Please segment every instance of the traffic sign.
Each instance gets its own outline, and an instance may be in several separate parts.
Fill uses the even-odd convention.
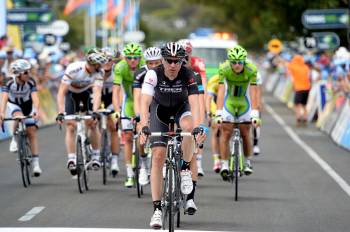
[[[69,25],[66,21],[62,20],[55,20],[54,22],[48,25],[40,25],[36,27],[36,32],[39,34],[52,34],[58,36],[62,36],[66,35],[69,31]]]
[[[302,23],[306,29],[344,29],[349,27],[349,20],[348,9],[321,9],[319,10],[306,10],[302,15]]]
[[[7,23],[10,24],[21,24],[19,25],[26,24],[46,24],[50,23],[53,19],[54,17],[53,12],[50,11],[50,9],[32,8],[18,8],[14,9],[11,9],[7,10]]]
[[[277,53],[276,54],[281,52],[283,47],[283,45],[281,41],[277,39],[273,39],[269,41],[268,44],[268,50],[273,53]]]

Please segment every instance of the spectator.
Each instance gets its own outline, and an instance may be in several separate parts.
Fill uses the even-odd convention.
[[[310,89],[311,89],[310,72],[310,68],[306,65],[302,56],[300,55],[295,55],[292,60],[292,61],[287,64],[287,69],[292,79],[293,86],[295,93],[294,103],[294,107],[296,119],[296,125],[299,126],[306,125],[307,121],[307,113],[306,106]]]

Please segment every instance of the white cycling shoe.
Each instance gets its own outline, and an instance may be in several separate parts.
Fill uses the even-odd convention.
[[[17,152],[18,150],[17,142],[15,138],[16,137],[12,137],[10,144],[9,151],[12,152]]]
[[[158,209],[155,210],[150,222],[150,227],[154,229],[161,229],[162,227],[162,211]]]
[[[67,162],[67,167],[71,174],[71,175],[75,176],[77,174],[76,165],[76,158],[69,158]]]
[[[148,184],[149,182],[148,174],[146,169],[145,168],[141,168],[139,174],[139,180],[138,180],[140,184],[140,185],[144,186]]]
[[[33,171],[32,169],[34,177],[39,177],[41,175],[42,171],[40,167],[39,162],[37,159],[35,162],[34,160],[32,164],[33,166]]]
[[[198,209],[197,208],[193,200],[194,199],[190,199],[186,201],[186,203],[184,213],[190,215],[194,215]]]
[[[182,170],[180,174],[181,178],[181,192],[186,195],[190,194],[192,192],[193,188],[193,184],[192,180],[191,171],[189,170]]]
[[[98,160],[100,160],[100,156],[99,155],[96,155],[92,156],[92,158],[91,165],[92,169],[96,171],[100,169],[101,165],[100,161]]]

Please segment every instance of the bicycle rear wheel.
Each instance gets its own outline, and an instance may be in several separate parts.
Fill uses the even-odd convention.
[[[85,176],[85,166],[84,161],[82,148],[82,144],[81,137],[79,136],[77,137],[76,146],[76,168],[77,174],[78,188],[80,193],[84,193],[85,190],[86,192],[85,184],[84,182],[86,177]]]
[[[234,167],[235,189],[235,201],[238,201],[238,181],[240,173],[240,160],[239,151],[240,147],[239,141],[235,141],[234,144]]]
[[[106,185],[107,183],[107,178],[108,154],[108,137],[107,130],[103,129],[101,138],[102,136],[101,150],[102,168],[103,176],[102,174],[103,184]]]

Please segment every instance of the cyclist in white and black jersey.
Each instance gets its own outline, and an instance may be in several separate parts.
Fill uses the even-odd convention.
[[[117,51],[110,48],[103,48],[101,51],[105,54],[108,61],[103,67],[104,71],[104,80],[101,100],[104,108],[113,110],[112,97],[112,93],[114,76],[113,71],[114,66],[119,60],[121,54]],[[108,118],[107,125],[111,135],[111,171],[113,175],[118,174],[119,170],[118,160],[120,148],[120,142],[117,129],[111,115],[109,115]],[[115,111],[119,112],[119,109]]]
[[[107,59],[103,53],[96,52],[96,53],[87,54],[86,61],[81,61],[75,62],[69,65],[68,66],[63,77],[57,94],[58,112],[57,121],[62,123],[65,114],[74,114],[80,111],[80,103],[84,104],[82,110],[84,112],[93,111],[93,115],[97,116],[95,113],[100,106],[103,83],[103,79],[104,73],[102,67],[107,61]],[[68,155],[68,159],[67,166],[73,176],[76,174],[76,157],[74,140],[75,136],[76,124],[73,120],[66,120],[66,134],[65,138]],[[92,162],[92,166],[96,171],[100,166],[99,157],[100,159],[100,132],[96,125],[97,124],[95,120],[91,120],[87,122],[87,124],[90,130],[90,138],[93,151]],[[91,97],[92,94],[93,100]]]
[[[29,141],[30,141],[33,158],[32,160],[34,176],[40,176],[41,172],[39,161],[37,133],[37,127],[36,123],[39,118],[39,96],[38,98],[36,83],[34,79],[30,77],[31,64],[26,60],[22,59],[18,59],[10,64],[10,77],[2,88],[2,92],[0,108],[0,126],[5,115],[6,106],[7,110],[12,117],[21,116],[28,116],[32,114],[33,118],[25,119],[26,128]],[[14,139],[11,143],[10,150],[15,151],[17,150],[17,144]],[[13,149],[13,143],[15,143],[15,149]],[[14,129],[17,125],[15,122]]]
[[[133,86],[134,106],[135,116],[139,116],[140,114],[141,94],[141,90],[145,75],[146,75],[147,71],[161,65],[161,61],[162,57],[160,48],[156,47],[147,48],[143,54],[145,61],[146,65],[145,65],[135,72]],[[141,155],[141,165],[139,177],[139,182],[141,185],[145,185],[149,183],[148,173],[147,168],[148,159],[147,155],[142,152]],[[145,149],[140,149],[141,152]],[[137,129],[140,131],[140,128]]]
[[[141,111],[141,121],[142,131],[140,139],[141,144],[145,142],[148,134],[151,132],[167,132],[170,116],[174,116],[176,124],[184,131],[190,132],[193,131],[200,131],[197,124],[199,115],[198,88],[192,71],[181,65],[185,56],[185,51],[179,43],[169,42],[162,49],[162,64],[154,69],[147,72],[142,88]],[[162,170],[165,160],[167,141],[166,137],[154,137],[150,139],[152,152],[151,188],[154,211],[150,224],[152,228],[158,229],[162,227],[161,191],[163,179],[162,176]],[[182,146],[183,150],[183,161],[181,169],[181,191],[185,194],[191,193],[193,186],[191,175],[189,168],[193,153],[193,142],[191,138],[183,138]],[[150,128],[147,126],[150,119]]]

